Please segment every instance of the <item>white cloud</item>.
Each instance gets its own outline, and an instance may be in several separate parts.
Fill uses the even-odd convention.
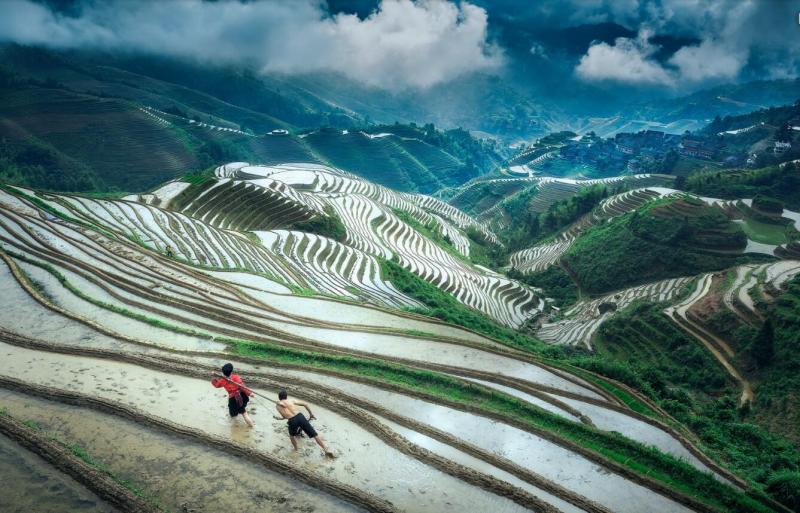
[[[150,52],[213,62],[245,62],[266,71],[293,73],[334,71],[368,84],[385,88],[427,87],[475,71],[497,69],[504,62],[501,50],[487,41],[487,16],[484,10],[466,2],[454,4],[445,0],[383,0],[376,11],[363,20],[354,15],[341,14],[331,17],[323,9],[319,0],[266,0],[257,2],[182,0],[163,2],[92,2],[84,4],[78,17],[61,16],[30,0],[6,0],[0,3],[0,40],[65,48],[92,48]]]
[[[587,52],[581,59],[576,68],[576,74],[586,80],[601,81],[605,80],[622,82],[634,84],[658,84],[671,85],[674,80],[673,75],[650,56],[659,49],[649,42],[650,33],[646,30],[642,30],[636,39],[628,38],[617,38],[614,45],[601,42],[591,45]]]
[[[677,67],[680,78],[692,82],[709,80],[732,79],[736,78],[747,61],[747,51],[711,40],[705,40],[696,46],[687,46],[680,49],[669,59],[669,63]]]

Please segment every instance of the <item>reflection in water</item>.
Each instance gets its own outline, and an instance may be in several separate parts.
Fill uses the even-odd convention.
[[[3,488],[0,498],[0,510],[4,513],[72,513],[77,512],[112,513],[116,510],[102,502],[99,498],[68,476],[58,471],[36,455],[27,451],[5,436],[0,435],[0,472]]]

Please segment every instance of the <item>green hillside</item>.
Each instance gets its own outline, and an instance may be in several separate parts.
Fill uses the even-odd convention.
[[[359,131],[344,131],[332,128],[315,130],[303,138],[302,142],[324,161],[334,166],[353,172],[370,180],[395,189],[417,191],[430,193],[444,186],[457,185],[475,176],[479,171],[456,158],[442,149],[418,139],[404,138],[394,135],[383,135],[371,136]]]
[[[644,282],[722,269],[736,264],[743,260],[741,253],[746,244],[746,237],[741,227],[730,221],[720,209],[708,206],[700,200],[682,198],[657,201],[644,208],[592,227],[580,236],[561,260],[571,271],[583,290],[590,293],[601,293]]]
[[[132,104],[122,100],[92,96],[40,85],[0,86],[0,157],[2,161],[0,176],[11,182],[53,189],[80,190],[145,190],[185,171],[202,165],[199,142],[191,141],[184,133],[154,119]]]
[[[417,139],[393,135],[376,137],[358,131],[324,128],[302,135],[271,133],[256,136],[242,132],[239,125],[210,116],[193,114],[174,104],[163,111],[123,99],[76,92],[58,83],[21,77],[6,71],[0,78],[0,134],[2,138],[0,175],[7,182],[54,190],[79,191],[144,191],[176,176],[232,161],[248,161],[270,164],[293,162],[310,162],[336,166],[395,189],[431,193],[445,186],[459,185],[485,170],[473,164],[479,159],[490,167],[498,159],[490,147],[485,149],[477,141],[464,152],[466,162],[448,152],[444,147],[460,150],[457,134],[442,133],[440,146]]]
[[[311,162],[336,166],[398,190],[431,193],[443,187],[457,186],[496,167],[502,161],[494,142],[479,141],[462,129],[440,131],[429,125],[373,125],[282,79],[257,76],[247,71],[204,67],[168,60],[60,52],[8,44],[0,46],[0,134],[3,144],[1,177],[8,182],[56,190],[81,191],[143,191],[173,177],[231,161],[248,161],[264,163]]]
[[[712,171],[696,173],[688,178],[685,185],[685,190],[702,195],[727,199],[746,198],[752,198],[759,195],[780,199],[789,210],[800,210],[800,172],[796,164],[787,164],[782,166],[777,165],[758,169],[739,169],[720,171]]]
[[[167,59],[125,57],[77,53],[61,53],[49,50],[15,45],[0,45],[0,65],[22,76],[55,83],[73,90],[101,96],[114,96],[146,104],[161,110],[176,108],[194,118],[218,125],[227,121],[261,133],[278,128],[316,126],[342,120],[344,127],[352,124],[356,118],[347,120],[345,113],[314,96],[292,88],[290,84],[267,84],[263,78],[246,72],[216,67],[204,67]]]
[[[800,290],[800,280],[795,280],[777,302],[770,315],[776,324],[775,337],[776,363],[765,372],[765,379],[757,388],[756,403],[749,408],[741,409],[737,407],[738,389],[723,369],[702,346],[663,314],[664,304],[647,302],[636,303],[602,325],[595,340],[596,355],[578,360],[578,364],[623,382],[643,392],[676,419],[691,429],[701,440],[705,449],[715,455],[716,459],[788,505],[791,494],[781,493],[775,484],[785,476],[797,480],[800,464],[800,451],[789,441],[797,439],[798,413],[787,405],[796,404],[797,374],[796,341],[800,325],[796,315]]]

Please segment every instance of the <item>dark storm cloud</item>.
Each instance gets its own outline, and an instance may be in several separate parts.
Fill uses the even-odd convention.
[[[441,0],[385,0],[366,17],[342,12],[331,15],[320,0],[267,0],[251,2],[232,0],[205,2],[198,0],[178,0],[162,2],[84,2],[71,5],[67,14],[30,0],[6,0],[0,3],[0,40],[62,48],[90,48],[146,52],[191,58],[202,61],[244,63],[268,72],[297,73],[319,71],[335,71],[366,84],[385,88],[426,87],[478,70],[495,70],[503,61],[502,51],[487,41],[487,16],[484,10],[464,1],[457,4]]]

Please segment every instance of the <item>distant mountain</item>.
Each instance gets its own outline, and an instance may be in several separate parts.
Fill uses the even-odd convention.
[[[685,119],[695,119],[710,122],[716,116],[726,116],[743,114],[760,109],[793,103],[800,98],[800,78],[791,80],[780,80],[758,81],[739,84],[728,84],[700,91],[679,98],[655,101],[645,104],[636,110],[636,114],[643,119],[652,119],[667,123]]]
[[[60,191],[113,191],[142,192],[166,180],[228,161],[243,160],[268,163],[315,162],[337,166],[403,191],[432,192],[446,186],[456,186],[495,167],[504,159],[492,141],[480,142],[462,130],[438,131],[431,125],[420,127],[408,125],[370,126],[360,117],[296,88],[277,88],[276,84],[244,73],[201,68],[179,63],[108,60],[130,69],[99,64],[100,56],[76,57],[35,49],[8,45],[0,49],[0,176],[9,182]]]

